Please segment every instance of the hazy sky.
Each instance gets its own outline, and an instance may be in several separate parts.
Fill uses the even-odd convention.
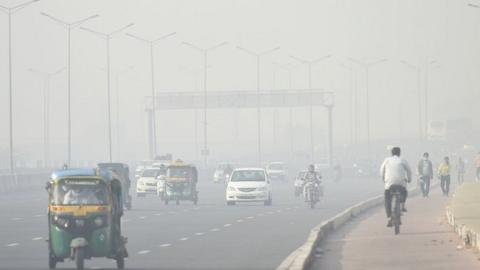
[[[42,0],[13,15],[13,69],[15,150],[29,159],[42,159],[43,126],[42,77],[28,72],[29,68],[50,72],[66,66],[66,29],[38,13],[42,11],[68,21],[75,21],[94,14],[101,16],[82,25],[103,32],[109,32],[132,22],[136,24],[126,31],[150,39],[175,31],[177,35],[159,43],[155,48],[157,92],[186,91],[200,91],[202,87],[202,56],[196,51],[181,44],[184,40],[202,47],[209,47],[223,41],[230,43],[209,55],[208,90],[254,90],[256,86],[255,59],[236,49],[237,44],[257,52],[280,46],[281,50],[261,59],[261,89],[289,88],[288,72],[275,69],[273,63],[292,64],[293,88],[299,89],[308,87],[307,69],[288,55],[311,59],[331,54],[332,58],[313,67],[313,88],[331,90],[336,94],[335,121],[335,144],[351,143],[351,86],[349,72],[339,64],[352,65],[348,57],[368,62],[384,58],[388,61],[370,69],[371,131],[373,139],[394,140],[418,137],[418,102],[416,73],[400,63],[405,60],[422,68],[422,101],[427,77],[430,105],[428,109],[431,120],[449,120],[480,115],[479,67],[480,57],[480,9],[469,8],[464,0],[350,0],[322,1],[244,0],[190,1],[170,0],[147,1],[139,0]],[[73,160],[107,160],[106,61],[105,40],[76,28],[72,33],[72,90]],[[114,158],[122,160],[147,158],[147,135],[144,102],[150,91],[149,47],[119,32],[111,41],[112,87],[114,139],[119,138],[120,150],[114,142]],[[255,111],[213,110],[209,114],[209,133],[213,155],[225,155],[232,152],[244,155],[254,154],[256,134]],[[159,111],[159,152],[168,151],[194,159],[194,111]],[[66,145],[66,73],[60,73],[51,79],[50,108],[50,127],[53,160],[64,160]],[[4,167],[8,145],[8,17],[0,12],[0,156]],[[278,142],[288,140],[288,110],[278,110],[276,139],[273,130],[273,109],[264,110],[262,137],[267,151],[273,152]],[[296,150],[306,150],[308,138],[308,110],[298,107],[294,110]],[[357,76],[359,140],[365,140],[365,71],[354,64]],[[325,142],[326,114],[323,108],[315,108],[315,134],[321,150]],[[22,1],[2,0],[0,5],[13,6]],[[426,77],[424,72],[426,63],[434,60]],[[238,119],[239,135],[235,136],[234,119]],[[477,117],[472,119],[477,127],[480,123]],[[118,115],[116,105],[117,91],[119,103]],[[199,140],[203,133],[199,126]]]

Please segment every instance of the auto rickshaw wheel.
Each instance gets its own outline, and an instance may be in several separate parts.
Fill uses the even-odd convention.
[[[124,256],[122,255],[118,255],[116,259],[117,269],[124,269],[125,265],[125,263]]]
[[[49,269],[55,269],[56,267],[57,261],[50,252],[49,257]]]
[[[76,248],[75,251],[74,255],[75,257],[75,263],[78,270],[83,270],[84,268],[85,248]]]

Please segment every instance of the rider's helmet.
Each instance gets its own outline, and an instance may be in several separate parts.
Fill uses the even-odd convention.
[[[308,171],[310,172],[314,172],[315,170],[315,166],[312,164],[311,163],[308,167]]]

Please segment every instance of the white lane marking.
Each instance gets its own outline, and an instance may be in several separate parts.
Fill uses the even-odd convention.
[[[246,218],[248,219],[254,219],[254,217],[253,216],[249,216],[249,217]]]
[[[138,251],[137,254],[142,255],[147,254],[151,252],[151,250],[140,250],[142,251]]]
[[[34,217],[43,217],[45,215],[41,214],[37,214],[37,215],[32,216]]]
[[[264,216],[264,214],[260,213],[256,215],[260,217]]]
[[[89,268],[91,269],[101,269],[101,267],[95,266],[91,267]]]
[[[43,237],[35,237],[31,239],[33,240],[31,241],[38,241],[43,239]]]
[[[224,224],[224,227],[229,227],[233,224],[226,223],[228,224]]]
[[[201,236],[205,234],[204,232],[199,232],[194,234],[197,236]]]
[[[15,243],[11,243],[6,245],[6,247],[13,247],[21,245],[20,244],[16,242]]]
[[[164,214],[162,213],[156,213],[155,216],[162,216]]]
[[[164,244],[158,246],[163,248],[171,246],[171,244],[167,243],[165,244]]]
[[[235,222],[241,223],[244,221],[241,219],[240,219]]]
[[[146,219],[146,216],[140,216],[139,219]]]
[[[209,230],[212,232],[216,232],[220,230],[219,228],[214,228]]]
[[[182,237],[184,238],[180,238],[179,241],[186,241],[190,238],[186,237]]]
[[[23,220],[23,218],[17,217],[11,219],[12,221],[16,221]]]

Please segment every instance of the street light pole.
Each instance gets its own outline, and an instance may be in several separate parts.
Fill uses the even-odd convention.
[[[366,81],[366,96],[365,94],[366,102],[366,116],[367,138],[367,146],[368,158],[371,163],[371,136],[370,131],[371,133],[370,118],[370,107],[369,86],[369,69],[379,64],[388,61],[385,59],[381,59],[376,61],[368,62],[364,62],[351,58],[349,58],[349,60],[359,65],[365,69]]]
[[[245,48],[238,46],[236,48],[256,58],[257,70],[257,126],[257,132],[258,160],[259,164],[257,165],[261,166],[262,164],[262,157],[261,136],[261,106],[260,83],[260,63],[261,57],[271,53],[280,49],[280,47],[276,47],[262,52],[255,52]]]
[[[218,44],[208,48],[199,47],[188,42],[183,42],[183,44],[192,48],[196,50],[201,53],[203,57],[204,75],[203,85],[204,95],[204,149],[202,150],[202,154],[204,158],[204,164],[206,168],[208,161],[207,157],[209,153],[208,146],[208,139],[207,110],[208,106],[207,101],[207,67],[208,53],[212,51],[228,44],[226,41],[225,41]]]
[[[49,95],[50,97],[50,82],[52,77],[62,72],[66,68],[62,68],[54,72],[47,72],[41,71],[31,68],[29,70],[30,72],[38,74],[43,77],[43,124],[44,128],[43,132],[44,139],[43,137],[44,151],[44,165],[46,169],[48,164],[50,160],[49,149],[49,133],[50,135],[49,126],[49,117],[50,113],[49,109],[50,105],[49,104],[50,100]]]
[[[291,55],[290,57],[303,64],[308,68],[308,86],[310,93],[309,117],[310,127],[310,138],[311,158],[311,162],[314,163],[315,161],[315,145],[314,140],[313,119],[313,114],[312,93],[313,89],[312,80],[312,69],[313,65],[325,60],[331,57],[331,55],[327,55],[313,60],[308,60],[304,59]]]
[[[8,78],[9,86],[9,145],[10,167],[10,174],[14,176],[15,170],[13,154],[13,90],[12,67],[12,15],[17,12],[31,4],[40,0],[32,0],[12,7],[8,7],[0,5],[0,11],[4,12],[8,17],[8,52],[9,54],[8,58],[9,80]]]
[[[67,160],[66,164],[70,166],[71,164],[71,148],[72,142],[71,144],[72,138],[71,140],[72,135],[71,128],[72,127],[71,120],[71,30],[89,20],[99,17],[99,15],[97,14],[75,21],[71,22],[67,22],[48,14],[42,11],[40,14],[60,24],[65,27],[66,27],[67,31]]]
[[[167,38],[176,34],[176,32],[172,32],[155,39],[151,40],[129,33],[125,34],[141,42],[145,43],[149,45],[150,53],[150,62],[151,84],[152,106],[153,113],[152,111],[152,119],[153,123],[152,134],[153,151],[150,152],[153,153],[153,158],[157,157],[157,139],[156,116],[156,97],[155,78],[154,51],[154,47],[156,43]]]
[[[131,23],[109,33],[104,33],[92,30],[92,29],[81,27],[79,28],[83,30],[89,32],[98,36],[105,39],[106,43],[106,47],[107,75],[107,99],[108,121],[108,126],[109,156],[109,160],[111,163],[113,159],[112,156],[112,134],[111,111],[111,92],[110,83],[111,79],[110,64],[110,40],[115,34],[119,33],[135,24]]]

